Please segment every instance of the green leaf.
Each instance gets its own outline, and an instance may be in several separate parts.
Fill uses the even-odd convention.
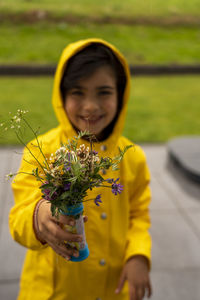
[[[51,210],[52,216],[55,216],[56,212],[56,206],[53,204],[51,204]]]
[[[51,188],[53,186],[50,184],[44,184],[40,186],[40,190],[41,189]]]
[[[59,198],[62,200],[66,199],[67,198],[71,195],[71,192],[69,191],[67,191],[63,193],[62,194]]]
[[[55,192],[56,192],[57,188],[58,187],[54,187],[51,191],[49,195],[50,197],[50,199]]]

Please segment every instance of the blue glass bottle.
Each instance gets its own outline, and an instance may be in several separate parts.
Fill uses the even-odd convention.
[[[83,203],[80,203],[74,206],[67,206],[67,212],[65,212],[61,211],[61,212],[63,215],[72,216],[75,218],[76,223],[73,227],[68,225],[64,225],[65,229],[71,232],[76,233],[83,236],[83,242],[71,243],[72,242],[66,243],[73,247],[75,246],[77,249],[78,247],[79,255],[78,257],[72,256],[71,257],[70,261],[77,262],[85,260],[89,255],[89,249],[86,241],[85,234],[83,216]]]

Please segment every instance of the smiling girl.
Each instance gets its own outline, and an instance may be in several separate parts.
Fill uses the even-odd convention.
[[[149,186],[150,177],[144,152],[137,144],[126,153],[118,171],[104,170],[105,178],[119,177],[123,185],[123,193],[112,197],[108,191],[99,187],[98,191],[91,191],[88,198],[94,198],[101,192],[103,202],[98,208],[85,201],[85,228],[90,254],[86,260],[77,263],[69,261],[71,255],[78,256],[78,250],[66,248],[64,242],[80,241],[82,236],[62,230],[64,224],[73,224],[75,220],[66,216],[61,216],[59,221],[51,216],[50,203],[41,198],[41,194],[36,181],[30,175],[24,174],[18,175],[13,184],[15,203],[10,213],[10,228],[13,238],[18,242],[28,248],[22,275],[18,300],[45,300],[49,299],[58,300],[98,300],[109,300],[113,299],[126,300],[142,300],[146,293],[150,298],[151,292],[151,285],[149,275],[151,263],[151,240],[148,230],[150,225],[149,206],[151,196]],[[76,135],[80,131],[88,130],[96,136],[95,142],[95,150],[99,152],[100,156],[115,156],[118,151],[118,147],[123,148],[132,142],[121,135],[123,129],[129,96],[130,80],[129,68],[123,56],[114,46],[100,39],[87,39],[71,44],[65,48],[62,54],[56,71],[53,92],[53,106],[60,125],[39,137],[45,156],[49,156],[59,148],[61,143]],[[33,169],[34,161],[28,160],[32,164],[27,164],[27,152],[25,151],[20,169],[27,173]],[[79,142],[89,146],[87,139]]]

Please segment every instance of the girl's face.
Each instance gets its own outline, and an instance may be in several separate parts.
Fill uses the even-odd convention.
[[[107,66],[103,66],[93,73],[89,78],[80,80],[72,89],[68,91],[65,100],[65,110],[70,121],[75,127],[77,129],[81,131],[87,130],[95,135],[100,138],[102,132],[111,122],[114,118],[117,112],[118,103],[117,96],[117,91],[116,80],[111,67]]]

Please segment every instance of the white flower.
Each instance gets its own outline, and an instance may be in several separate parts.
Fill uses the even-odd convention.
[[[68,150],[64,147],[60,147],[58,150],[57,149],[55,153],[57,157],[59,157],[66,153],[67,151]]]
[[[99,162],[100,160],[101,159],[97,156],[93,156],[93,162]]]

